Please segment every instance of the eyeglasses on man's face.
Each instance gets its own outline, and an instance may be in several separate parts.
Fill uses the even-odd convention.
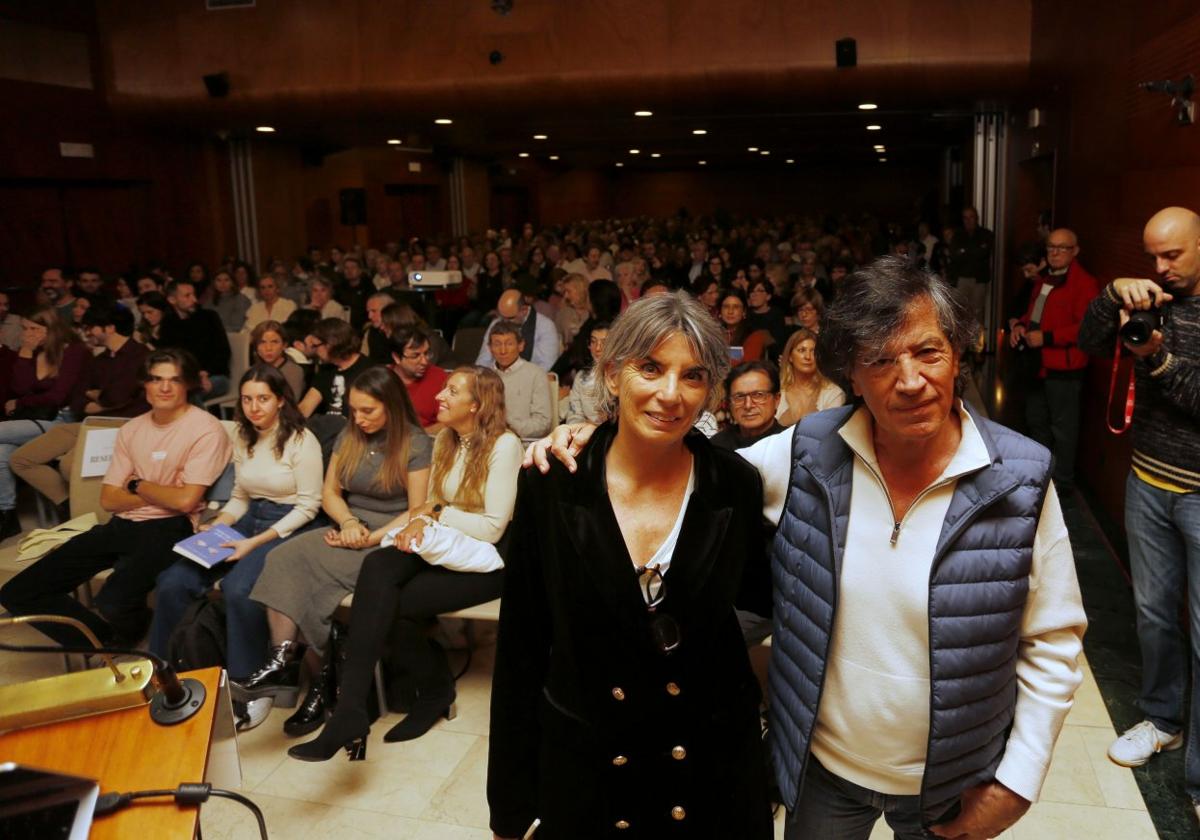
[[[766,390],[756,390],[748,392],[739,392],[731,394],[730,399],[731,403],[738,405],[742,405],[750,402],[761,405],[767,401],[773,393]]]

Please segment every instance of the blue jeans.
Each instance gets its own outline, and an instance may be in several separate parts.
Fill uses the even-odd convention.
[[[797,809],[787,817],[784,840],[867,840],[881,814],[898,840],[928,840],[937,836],[922,827],[918,795],[889,795],[876,792],[843,779],[829,772],[814,757],[810,756]]]
[[[1139,707],[1154,725],[1168,734],[1186,730],[1185,787],[1194,802],[1200,803],[1200,493],[1178,494],[1156,488],[1140,480],[1131,471],[1126,484],[1125,515],[1143,670]],[[1189,655],[1191,662],[1191,720],[1184,720]],[[1191,644],[1178,619],[1185,597],[1188,603]]]
[[[61,415],[53,420],[14,420],[0,421],[0,511],[16,509],[16,478],[10,468],[9,463],[12,452],[22,445],[38,437],[52,427],[65,421]]]
[[[265,662],[270,643],[265,608],[248,597],[262,569],[267,554],[284,540],[277,538],[259,546],[235,563],[221,563],[209,570],[187,558],[181,558],[157,576],[155,609],[149,637],[150,651],[166,658],[169,638],[189,606],[220,579],[226,610],[227,647],[226,664],[231,679],[241,679],[250,675]],[[260,499],[253,499],[245,515],[231,526],[246,537],[257,535],[268,529],[293,507]],[[311,523],[296,534],[315,525]]]

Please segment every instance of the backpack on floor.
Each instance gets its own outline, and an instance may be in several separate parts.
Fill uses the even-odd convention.
[[[189,606],[168,639],[168,659],[177,672],[225,665],[227,645],[225,614],[225,605],[223,599],[212,600],[207,597],[200,597]]]

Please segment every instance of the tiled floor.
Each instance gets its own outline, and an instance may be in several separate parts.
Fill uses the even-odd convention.
[[[264,811],[271,836],[293,838],[388,838],[392,840],[490,840],[485,793],[491,648],[486,646],[476,656],[470,672],[460,681],[457,719],[441,723],[419,741],[385,745],[381,736],[399,717],[391,714],[373,727],[366,761],[351,763],[340,757],[323,764],[302,763],[286,757],[281,725],[289,710],[275,710],[261,727],[239,738],[244,790]],[[1012,829],[1000,836],[1006,840],[1135,840],[1157,836],[1132,773],[1109,762],[1104,752],[1115,731],[1090,669],[1085,667],[1085,678],[1056,749],[1053,765],[1040,802]],[[202,825],[205,840],[256,839],[258,831],[250,814],[232,801],[214,800],[204,806]],[[57,674],[61,663],[54,657],[0,653],[0,684]],[[6,580],[12,572],[16,539],[0,546],[0,581]],[[33,630],[21,628],[2,631],[6,640],[41,638]],[[871,838],[877,840],[893,836],[881,821]]]

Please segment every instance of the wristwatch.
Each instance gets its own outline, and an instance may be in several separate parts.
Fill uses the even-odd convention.
[[[131,494],[137,495],[137,491],[142,479],[134,477],[128,480],[125,486],[127,491]]]

